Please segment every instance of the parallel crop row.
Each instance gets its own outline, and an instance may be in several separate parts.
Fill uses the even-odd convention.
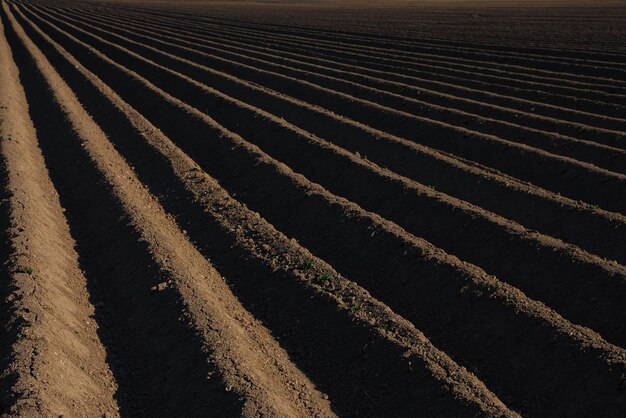
[[[0,51],[9,63],[0,75],[2,91],[12,92],[1,108],[2,176],[7,178],[2,214],[8,288],[0,287],[0,294],[11,302],[2,314],[4,361],[2,408],[13,414],[92,414],[202,415],[207,409],[224,416],[412,415],[491,416],[617,414],[626,407],[626,173],[625,64],[609,54],[589,52],[580,58],[532,49],[505,50],[441,41],[388,43],[390,38],[268,25],[116,7],[54,7],[42,2],[2,2]],[[76,370],[63,374],[51,353],[63,352]],[[47,318],[63,318],[58,335],[45,329]],[[90,390],[60,391],[66,377]],[[58,345],[72,334],[74,352]],[[86,358],[77,347],[84,345],[95,355]],[[47,231],[48,243],[30,231]],[[27,362],[45,358],[33,371]],[[71,298],[79,308],[58,301]],[[46,286],[31,285],[47,276]],[[42,204],[53,214],[35,211]]]

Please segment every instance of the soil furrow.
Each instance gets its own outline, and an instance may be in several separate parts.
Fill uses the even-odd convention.
[[[341,277],[329,266],[273,229],[270,225],[230,197],[191,160],[137,112],[125,103],[103,83],[64,52],[65,64],[55,60],[64,71],[81,77],[72,77],[88,107],[108,116],[99,118],[116,141],[116,145],[135,166],[139,176],[177,218],[200,248],[225,272],[236,292],[274,332],[289,351],[290,357],[314,376],[321,386],[327,387],[334,405],[342,411],[374,413],[405,414],[418,410],[434,413],[511,415],[473,376],[462,370],[429,344],[421,334],[353,284]],[[332,275],[332,283],[316,284],[315,276]],[[390,403],[389,398],[400,390],[403,395]],[[311,351],[311,341],[316,341],[319,349]],[[249,280],[250,272],[255,272],[256,280]],[[478,400],[469,402],[470,394]],[[445,373],[435,372],[439,366]]]
[[[585,82],[599,85],[612,86],[623,89],[625,88],[624,71],[607,69],[595,74],[584,74],[583,68],[577,68],[578,73],[568,72],[576,65],[570,65],[560,70],[556,69],[547,70],[543,68],[548,63],[543,63],[542,68],[528,66],[528,61],[518,64],[508,64],[501,61],[495,63],[489,60],[472,58],[461,58],[459,53],[443,55],[425,52],[418,52],[407,50],[399,50],[389,45],[382,47],[371,46],[366,42],[350,42],[340,41],[343,47],[371,51],[391,56],[400,56],[404,58],[410,57],[415,59],[426,58],[445,59],[457,63],[477,64],[483,67],[517,72],[523,74],[548,78],[552,77],[559,80],[567,80],[575,82]],[[262,37],[275,35],[302,41],[312,41],[318,44],[337,44],[336,34],[328,36],[303,37],[298,28],[298,33],[293,34],[288,30],[265,29],[260,31]],[[238,25],[226,24],[221,25],[233,27],[237,29],[246,29],[246,25],[236,24]]]
[[[374,55],[369,55],[363,51],[354,50],[350,51],[341,49],[336,46],[325,46],[312,42],[303,43],[272,36],[259,36],[259,33],[242,30],[228,29],[221,25],[212,24],[200,26],[190,26],[176,19],[147,19],[133,14],[134,18],[141,20],[146,24],[159,23],[163,27],[167,27],[197,36],[212,33],[216,30],[225,35],[230,33],[230,38],[251,40],[256,43],[263,39],[262,45],[280,47],[287,50],[297,51],[298,48],[307,50],[310,54],[312,50],[318,51],[314,55],[334,57],[352,57],[352,62],[376,64],[381,65],[381,57]],[[434,61],[426,59],[422,59],[412,62],[409,67],[403,67],[402,72],[409,71],[413,69],[424,69],[428,71],[434,69],[451,71],[450,74],[464,74],[473,78],[480,77],[486,80],[511,83],[517,86],[531,87],[534,85],[536,90],[538,83],[524,82],[516,78],[507,77],[503,75],[499,77],[491,77],[486,74],[481,74],[481,67],[469,68],[474,71],[464,71],[460,67],[454,70],[451,67],[451,63],[443,61]],[[591,94],[594,99],[600,100],[609,98],[612,96],[598,91],[583,90],[587,96]],[[547,88],[552,88],[563,93],[569,92],[555,85],[546,84],[544,79],[540,83],[543,92]],[[112,11],[111,15],[116,18],[129,18],[129,13],[122,14]],[[429,77],[436,77],[440,75],[428,72]],[[383,68],[395,68],[387,63]],[[435,65],[438,62],[446,66]],[[98,14],[107,14],[99,11]],[[568,93],[574,94],[575,90]],[[600,95],[595,98],[594,94]]]
[[[579,54],[575,57],[563,55],[568,51],[558,50],[551,50],[548,54],[546,48],[540,51],[526,52],[513,51],[510,45],[506,45],[505,49],[496,50],[500,54],[536,58],[544,58],[546,57],[561,60],[558,62],[576,62],[586,64],[603,64],[618,67],[623,67],[625,63],[624,56],[616,55],[597,58],[584,57]],[[455,48],[454,51],[459,50],[469,50],[477,52],[495,53],[494,48],[482,47],[474,43],[466,43],[437,40],[423,38],[406,40],[406,38],[386,36],[385,42],[394,44],[398,43],[402,45],[406,44],[410,46],[416,44],[419,46],[433,47]],[[332,40],[339,39],[343,36],[357,41],[371,39],[375,35],[364,33],[351,33],[344,31],[322,31],[299,27],[295,28],[281,25],[284,28],[295,30],[295,35],[309,34],[314,40],[318,33],[336,36]],[[169,13],[165,15],[161,14],[154,10],[141,9],[138,13],[147,14],[154,16],[180,18],[181,14],[177,14]],[[196,16],[195,19],[200,19],[203,24],[214,22],[225,24],[226,20],[213,17],[209,19]],[[264,27],[256,23],[239,21],[238,23],[247,23],[251,27]],[[131,11],[136,11],[125,6],[123,10],[126,12]],[[120,10],[119,6],[112,9],[115,10]],[[183,17],[192,18],[191,14]],[[241,24],[238,29],[245,28]],[[559,55],[552,55],[555,53],[559,53]]]
[[[273,45],[263,43],[261,52],[277,54],[283,59],[287,57],[313,64],[317,63],[351,72],[358,70],[360,76],[351,78],[370,81],[374,77],[383,78],[387,85],[385,89],[390,90],[389,84],[408,87],[414,90],[411,96],[424,100],[429,100],[434,103],[445,104],[445,97],[456,99],[457,108],[469,111],[480,104],[487,104],[482,112],[487,115],[505,115],[507,120],[514,123],[521,123],[525,121],[534,121],[536,126],[571,136],[576,136],[582,139],[595,140],[610,141],[615,133],[610,131],[604,132],[605,129],[622,130],[624,126],[623,113],[618,113],[620,109],[615,109],[617,119],[583,111],[579,111],[553,106],[530,100],[526,100],[511,96],[509,91],[505,91],[505,95],[486,92],[482,84],[479,89],[469,88],[467,80],[462,80],[463,85],[459,86],[459,80],[433,80],[433,70],[439,71],[440,67],[431,68],[427,71],[419,72],[409,68],[395,67],[375,61],[370,62],[351,59],[347,60],[328,54],[323,54],[316,58],[311,58],[311,51],[306,48],[291,49],[286,52],[274,50]],[[251,39],[241,40],[237,38],[231,47],[236,48],[244,45],[248,49],[255,40]],[[598,102],[591,102],[589,111],[598,112]],[[569,121],[571,126],[566,125],[565,121]],[[378,85],[385,84],[378,80]],[[512,117],[509,113],[516,113]],[[572,102],[568,99],[567,104]],[[455,103],[449,99],[448,102]]]
[[[458,42],[454,44],[431,43],[423,39],[413,39],[409,41],[398,37],[386,37],[383,43],[385,49],[393,48],[403,53],[409,52],[415,47],[417,51],[421,48],[430,48],[441,51],[446,50],[457,56],[460,51],[466,51],[492,57],[501,57],[508,56],[514,60],[519,55],[524,64],[538,60],[550,62],[578,64],[586,67],[591,66],[595,69],[602,69],[602,65],[623,69],[626,64],[623,56],[614,56],[604,61],[600,61],[581,56],[573,57],[555,56],[544,53],[536,54],[521,53],[510,50],[510,46],[507,45],[507,50],[495,51],[491,49],[478,49],[475,44],[458,45]],[[376,35],[361,33],[348,33],[344,31],[322,31],[309,28],[305,29],[301,27],[295,28],[282,25],[282,33],[302,37],[305,33],[311,39],[318,39],[321,33],[329,41],[340,41],[347,44],[351,42],[356,45],[368,44]],[[202,19],[202,23],[219,20],[223,25],[225,19]],[[238,29],[246,28],[245,24],[251,23],[239,21]],[[407,48],[397,48],[398,44]],[[350,42],[343,42],[347,38]]]
[[[307,100],[337,112],[345,112],[347,102],[352,112],[348,116],[371,123],[378,122],[376,127],[453,153],[491,166],[523,179],[574,198],[581,199],[609,210],[625,212],[626,199],[615,199],[614,196],[620,196],[623,190],[624,176],[606,171],[565,157],[559,157],[542,151],[487,135],[479,135],[466,130],[380,106],[375,103],[364,100],[275,73],[261,73],[262,83],[272,88],[294,95],[293,89]],[[69,31],[85,31],[70,24]],[[248,66],[245,71],[257,73],[258,71]],[[418,131],[420,138],[414,138]]]
[[[111,60],[105,65],[87,65],[159,128],[231,192],[279,228],[293,235],[341,272],[356,280],[399,313],[421,326],[432,341],[463,364],[471,366],[486,384],[515,408],[524,411],[563,411],[577,403],[575,411],[596,406],[595,401],[619,409],[624,396],[613,389],[619,386],[624,352],[607,344],[584,328],[574,327],[553,312],[471,266],[464,264],[374,216],[365,214],[361,209],[336,198],[265,156],[256,149],[230,135],[223,135],[215,141],[202,140],[210,123],[207,117],[158,90],[142,79],[125,72]],[[93,50],[86,54],[64,38],[63,44],[84,64],[102,57]],[[596,382],[587,386],[581,382],[580,369],[589,371],[584,380]],[[313,224],[303,221],[314,214],[317,221]],[[130,91],[142,91],[141,101],[133,95]],[[511,330],[516,330],[524,338],[512,337]],[[395,289],[402,283],[401,296]],[[167,119],[160,117],[164,112],[172,117]],[[593,391],[592,397],[579,391]],[[508,370],[505,376],[496,370]],[[361,248],[355,255],[351,248]],[[547,402],[545,393],[553,394]],[[522,365],[533,365],[531,371]],[[563,391],[563,382],[570,386]]]
[[[541,86],[541,91],[550,90],[554,90],[562,93],[573,94],[574,92],[563,87],[565,81],[556,79],[557,85],[547,83],[547,80],[539,78],[537,80],[524,82],[520,79],[520,74],[511,74],[507,77],[505,72],[486,72],[486,70],[479,67],[473,67],[465,65],[457,68],[462,71],[463,67],[472,78],[483,77],[489,77],[487,73],[494,74],[499,81],[506,80],[507,83],[517,85],[526,83],[530,83],[530,85]],[[617,104],[623,104],[623,95],[616,96],[598,91],[590,90],[588,85],[583,97],[598,100],[603,100]],[[437,72],[441,69],[447,70],[458,66],[452,66],[450,62],[435,60],[435,61],[422,58],[409,65],[414,66],[419,66],[428,63],[435,66]],[[341,53],[359,57],[362,62],[364,55],[362,50],[353,50],[348,52],[344,51]],[[308,42],[307,47],[310,56],[314,50],[321,48],[320,44]],[[374,56],[370,57],[376,63],[380,63],[381,58]],[[579,94],[584,92],[580,90],[581,86],[578,83],[576,88]],[[285,45],[285,41],[279,39],[281,45]],[[198,31],[202,32],[204,27],[199,27]],[[386,57],[385,61],[395,61]],[[267,35],[262,37],[266,39],[270,39]],[[189,26],[182,22],[183,27]],[[331,50],[337,50],[337,45]],[[177,23],[181,26],[181,21]],[[257,34],[256,38],[260,38]]]
[[[574,106],[579,102],[588,104],[579,110],[584,110],[599,112],[598,106],[606,105],[618,107],[613,109],[604,107],[601,115],[612,111],[611,115],[619,118],[623,116],[623,106],[618,106],[624,102],[623,96],[604,93],[599,91],[588,90],[571,90],[561,85],[550,84],[543,80],[524,82],[514,75],[508,77],[504,75],[495,75],[491,76],[477,68],[452,68],[449,62],[438,66],[435,61],[428,64],[429,60],[422,59],[417,62],[413,62],[410,67],[401,67],[402,72],[423,69],[428,77],[433,78],[445,73],[454,76],[465,77],[462,84],[468,86],[473,80],[484,80],[479,86],[484,86],[486,80],[489,84],[502,86],[504,94],[510,93],[510,88],[525,89],[530,92],[528,98],[533,99],[541,98],[543,103],[552,94],[565,95],[555,104],[559,105]],[[353,52],[341,51],[336,48],[327,47],[323,50],[334,53],[330,56],[340,56],[352,57],[352,60],[360,63],[369,62],[378,65],[390,65],[388,64],[380,64],[381,59],[377,56],[372,57],[357,51]],[[272,44],[269,37],[263,36],[264,45],[275,45],[283,48],[293,43],[278,39]],[[188,32],[189,26],[173,18],[173,23],[169,26],[182,33]],[[307,45],[310,56],[313,51],[322,49],[318,44],[312,43]],[[253,32],[248,36],[255,42],[259,40],[259,35]],[[241,38],[243,34],[241,30],[230,31]],[[167,28],[167,23],[160,20],[158,22]],[[196,29],[203,34],[204,26]],[[220,32],[227,32],[223,27],[219,26]],[[119,18],[119,13],[112,15]],[[152,18],[149,22],[155,21]]]
[[[461,71],[464,69],[472,72],[477,76],[489,77],[489,74],[502,77],[510,83],[521,83],[540,84],[545,88],[555,89],[562,92],[563,86],[560,84],[550,84],[547,80],[540,78],[536,78],[524,81],[520,79],[520,75],[511,74],[515,78],[506,77],[507,71],[499,71],[489,70],[479,67],[473,67],[469,65],[454,65],[451,63],[440,60],[431,60],[422,58],[418,61],[413,61],[410,65],[420,65],[424,63],[430,63],[431,65],[439,63],[444,65],[448,68],[453,67]],[[342,49],[336,45],[326,45],[325,50],[341,51],[341,53],[359,57],[362,60],[365,56],[380,62],[380,58],[375,55],[368,55],[365,51],[356,49],[348,50]],[[263,38],[276,40],[282,45],[293,43],[293,41],[288,41],[282,38],[264,35]],[[611,95],[607,93],[593,90],[593,91],[587,90],[586,94],[598,94],[606,97]],[[316,43],[309,42],[307,46],[317,49],[324,48]],[[562,80],[555,79],[554,82],[563,84]],[[249,33],[241,29],[232,31]],[[580,84],[575,84],[580,88]],[[295,43],[297,46],[299,43]]]
[[[219,275],[194,248],[143,187],[100,130],[80,106],[73,94],[21,31],[20,26],[15,26],[19,39],[25,43],[40,74],[33,76],[31,87],[44,99],[32,111],[36,124],[45,123],[45,117],[66,121],[56,124],[58,130],[42,138],[42,149],[76,235],[88,279],[92,280],[93,294],[101,296],[99,320],[111,329],[112,353],[121,354],[120,365],[113,370],[120,383],[120,406],[124,414],[149,414],[153,416],[169,416],[182,413],[188,416],[203,416],[209,409],[223,416],[257,416],[261,414],[280,416],[332,416],[329,406],[304,375],[293,366],[269,334],[239,304]],[[159,382],[158,386],[146,386],[146,382]],[[12,47],[19,49],[16,39]]]
[[[311,50],[320,48],[290,47],[279,42],[270,42],[267,38],[260,39],[254,34],[248,35],[235,32],[226,32],[222,27],[217,27],[211,32],[205,27],[201,35],[182,25],[152,20],[135,16],[124,16],[112,13],[82,11],[86,16],[105,16],[118,22],[129,22],[144,28],[155,29],[162,35],[166,33],[174,34],[180,38],[197,42],[201,39],[203,43],[215,38],[204,35],[209,33],[214,36],[219,33],[220,39],[224,42],[243,44],[248,48],[254,47],[255,51],[279,53],[303,59],[308,58],[313,62],[334,60],[341,66],[357,65],[369,70],[382,70],[387,78],[398,80],[406,79],[413,80],[413,85],[426,86],[435,90],[449,93],[452,88],[470,94],[478,100],[482,100],[487,102],[541,115],[590,125],[623,130],[624,123],[623,116],[625,110],[623,106],[611,105],[580,97],[549,94],[544,90],[512,87],[502,84],[504,80],[496,78],[493,82],[478,81],[476,73],[452,70],[445,66],[428,66],[422,62],[409,68],[393,66],[358,54],[321,53],[319,60],[311,56]],[[415,76],[410,78],[405,75]]]
[[[328,190],[394,222],[416,236],[422,237],[448,252],[476,265],[519,288],[531,297],[543,301],[572,321],[593,328],[610,341],[626,347],[622,326],[626,319],[610,314],[618,311],[626,295],[626,269],[606,263],[588,254],[545,236],[528,232],[521,226],[391,173],[386,173],[376,166],[360,160],[348,153],[281,121],[272,115],[223,95],[191,80],[186,80],[176,73],[170,79],[153,64],[141,66],[118,57],[118,62],[125,64],[174,96],[196,108],[201,108],[225,128],[237,133],[270,155]],[[161,56],[159,62],[174,69],[181,66]],[[367,190],[353,187],[355,183],[369,185]],[[246,124],[240,124],[241,120],[253,121]],[[210,83],[210,76],[204,78]]]
[[[333,46],[341,45],[341,49],[376,54],[386,59],[393,60],[397,59],[406,62],[418,61],[424,59],[439,62],[448,62],[454,65],[465,66],[475,66],[494,73],[514,73],[519,77],[531,79],[541,78],[593,88],[598,88],[610,92],[624,92],[625,86],[623,76],[612,78],[587,76],[572,72],[555,72],[533,67],[509,65],[485,61],[459,58],[451,56],[443,56],[435,54],[423,53],[401,52],[395,51],[391,48],[371,48],[363,44],[354,44],[339,42],[332,39],[312,39],[294,35],[277,34],[272,31],[267,32],[263,31],[258,36],[263,37],[271,37],[304,43]],[[245,27],[238,27],[233,29],[239,31],[246,31]],[[183,20],[186,25],[188,21]]]
[[[245,57],[244,62],[249,59],[271,60],[272,63],[283,62],[290,68],[330,77],[341,85],[347,83],[347,90],[364,98],[367,94],[358,94],[358,88],[375,95],[373,101],[408,112],[412,112],[479,132],[503,136],[508,139],[545,149],[549,151],[581,159],[605,168],[619,172],[626,172],[626,151],[618,147],[625,147],[626,133],[605,129],[612,126],[610,121],[603,120],[603,128],[592,127],[578,123],[565,123],[561,120],[543,117],[530,113],[474,100],[465,90],[461,95],[453,96],[449,85],[445,85],[446,93],[416,87],[405,80],[400,81],[390,80],[390,74],[376,71],[374,75],[384,75],[384,79],[363,72],[363,66],[341,66],[338,70],[334,61],[323,60],[324,65],[310,64],[308,59],[301,56],[293,59],[265,52],[257,52],[240,43],[225,49],[225,42],[222,38],[219,43],[208,41],[202,43],[202,51],[228,53],[234,49],[237,56]],[[173,37],[139,29],[134,25],[126,23],[121,30],[125,37],[142,42],[156,43],[158,47],[171,53],[192,55],[201,48],[197,39],[193,42],[181,40],[179,35]],[[110,21],[91,16],[86,18],[90,22],[105,23],[111,31]],[[619,123],[618,129],[625,130],[626,125]],[[166,38],[160,42],[155,38]]]
[[[335,117],[326,111],[321,119],[320,110],[272,93],[223,73],[206,68],[207,74],[189,66],[192,75],[204,82],[246,103],[261,107],[288,120],[296,119],[295,123],[302,125],[314,133],[320,133],[323,138],[374,160],[380,160],[381,155],[388,155],[381,160],[383,165],[391,167],[400,173],[437,188],[438,191],[443,185],[444,190],[454,184],[454,192],[467,194],[467,187],[475,188],[477,183],[484,184],[486,173],[474,180],[459,182],[458,177],[442,184],[441,173],[450,171],[449,165],[444,169],[434,167],[431,158],[407,161],[399,165],[398,156],[418,152],[427,157],[433,156],[420,149],[416,149],[406,142],[396,138],[390,139],[398,144],[381,141],[380,136],[390,137],[384,133],[368,131],[357,125],[346,126],[347,120]],[[538,220],[533,209],[531,216],[519,215],[519,207],[526,207],[530,204],[527,199],[522,199],[523,203],[518,204],[519,198],[512,200],[513,206],[505,213],[518,220],[520,216],[534,228],[540,225],[542,230],[548,229],[548,234],[557,232],[556,236],[565,237],[565,241],[584,242],[584,248],[590,245],[595,249],[604,243],[607,236],[614,236],[617,242],[624,241],[618,237],[624,227],[614,220],[608,222],[605,228],[599,227],[604,221],[600,222],[588,211],[579,214],[579,219],[574,222],[563,222],[564,217],[570,217],[562,210],[558,210],[551,219],[549,215],[554,209],[547,211],[543,209],[547,217]],[[239,129],[247,129],[247,135],[257,136],[254,128],[247,125],[239,126],[240,115],[233,115],[214,104],[211,108],[232,119],[232,123]],[[598,252],[604,256],[623,262],[623,246],[611,244]],[[478,196],[501,196],[502,189],[498,189],[498,194],[491,190]],[[565,205],[571,209],[572,203],[567,203],[555,196],[559,201],[554,204],[559,207]],[[267,120],[267,115],[259,119],[256,114],[252,114],[251,119],[261,123]],[[370,148],[363,145],[364,136],[369,136]],[[504,177],[503,182],[510,185],[514,180]],[[267,146],[277,145],[280,153],[281,146],[272,140]],[[341,139],[346,135],[353,137],[350,142]],[[577,232],[561,230],[563,229],[580,228]],[[226,106],[233,106],[232,100],[227,98]],[[501,204],[508,202],[498,197],[497,202]],[[607,235],[590,237],[594,232]],[[191,86],[189,90],[192,95],[197,86]],[[151,57],[160,56],[147,50]],[[172,62],[174,66],[181,67],[180,62]],[[239,107],[246,106],[239,102]],[[295,152],[304,155],[306,152]],[[198,100],[204,100],[202,95]],[[260,135],[261,141],[265,135]],[[278,102],[272,106],[273,101]]]
[[[1,336],[0,413],[4,416],[56,416],[70,412],[77,416],[102,415],[117,416],[118,407],[113,397],[116,386],[105,360],[105,350],[98,338],[96,323],[91,319],[94,310],[86,290],[86,280],[79,268],[78,259],[57,194],[51,182],[38,146],[37,134],[30,119],[24,90],[19,83],[29,79],[18,71],[5,37],[3,22],[0,18],[0,56],[4,57],[0,71],[0,167],[2,182],[0,234],[2,312],[0,316]]]
[[[360,8],[349,7],[311,7],[311,14],[316,17],[315,24],[296,12],[296,8],[286,7],[237,7],[233,4],[223,9],[214,9],[212,14],[202,7],[174,7],[163,4],[157,9],[163,9],[170,13],[175,12],[182,17],[191,15],[193,20],[200,16],[218,17],[222,21],[238,23],[269,25],[276,28],[276,23],[281,20],[267,14],[268,9],[278,12],[282,19],[293,19],[293,24],[286,26],[292,29],[296,26],[299,30],[308,31],[312,29],[362,36],[386,37],[390,36],[401,41],[407,39],[407,32],[401,30],[411,28],[411,39],[424,37],[432,38],[435,33],[438,40],[457,41],[461,39],[492,46],[507,43],[513,48],[520,46],[547,49],[566,48],[571,54],[575,51],[582,53],[606,53],[606,46],[612,46],[612,57],[621,57],[624,46],[622,42],[616,41],[615,32],[607,32],[603,26],[588,33],[589,37],[581,39],[579,35],[580,23],[607,24],[618,33],[622,32],[620,24],[624,14],[616,3],[609,5],[604,1],[600,7],[594,7],[595,11],[600,11],[604,17],[590,16],[590,4],[576,9],[577,18],[573,19],[550,6],[539,8],[539,14],[548,13],[551,19],[536,19],[537,16],[528,14],[529,8],[523,5],[519,8],[511,9],[511,13],[497,14],[504,22],[494,19],[482,20],[488,16],[479,15],[480,19],[470,18],[476,25],[458,25],[459,20],[465,22],[471,13],[497,10],[491,7],[479,10],[489,4],[482,2],[478,10],[466,7],[462,7],[453,13],[439,13],[445,6],[432,15],[429,9],[435,5],[429,3],[427,7],[409,8],[399,6],[397,1],[391,9],[368,3],[363,3]],[[567,30],[563,33],[554,32],[557,38],[541,36],[548,27],[553,27],[555,23],[562,23],[561,28]],[[531,27],[520,26],[515,18],[522,14]],[[438,21],[434,27],[430,25],[429,17],[436,21],[445,16],[447,22]],[[498,34],[494,37],[493,28],[484,25],[498,24]],[[409,16],[415,18],[417,25],[407,22]],[[394,29],[393,23],[402,24],[399,31]],[[392,26],[381,25],[381,19]],[[422,25],[428,22],[426,30],[422,30]]]
[[[165,12],[159,9],[133,8],[129,4],[110,6],[105,6],[101,4],[100,8],[105,7],[120,10],[137,12],[153,16],[181,18],[187,18],[192,21],[205,23],[210,22],[233,23],[250,27],[262,27],[294,29],[315,35],[317,33],[365,37],[375,39],[381,36],[377,31],[378,27],[366,26],[374,32],[350,32],[350,31],[325,28],[324,29],[300,25],[294,26],[249,20],[245,21],[240,18],[226,17],[220,17],[203,13],[201,15],[186,13],[170,8]],[[495,39],[491,39],[489,43],[482,39],[472,39],[470,44],[465,38],[462,42],[457,39],[438,39],[427,36],[414,37],[410,38],[385,34],[381,37],[388,41],[407,43],[405,42],[423,44],[421,43],[435,44],[443,46],[464,46],[485,49],[489,51],[495,48],[504,53],[523,50],[541,56],[546,55],[546,52],[556,57],[569,59],[582,58],[581,54],[593,54],[592,51],[555,49],[547,47],[530,49],[519,45],[501,44],[494,43]],[[623,63],[626,56],[615,51],[613,54],[595,53],[596,58],[592,58],[588,55],[584,59],[597,59]],[[594,20],[594,17],[589,15],[588,10],[585,10],[584,17],[580,20]],[[565,17],[557,16],[556,21],[562,21]],[[575,57],[567,56],[568,53],[575,54]],[[403,17],[404,13],[400,12],[398,17]],[[426,8],[420,13],[429,12]]]

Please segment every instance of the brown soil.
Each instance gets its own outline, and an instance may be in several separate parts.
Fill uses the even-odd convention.
[[[406,416],[623,416],[626,404],[626,50],[620,39],[626,14],[617,4],[525,4],[390,2],[167,2],[127,1],[95,2],[3,1],[0,13],[0,174],[4,180],[0,198],[0,327],[0,410],[3,416]]]

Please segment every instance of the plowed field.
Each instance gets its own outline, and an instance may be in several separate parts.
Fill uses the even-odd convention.
[[[460,416],[626,417],[626,9],[618,5],[544,8],[547,13],[521,8],[394,6],[264,3],[1,1],[0,19],[0,412],[8,417],[377,416]]]

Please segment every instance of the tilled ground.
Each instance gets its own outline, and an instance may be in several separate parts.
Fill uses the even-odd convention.
[[[574,33],[586,17],[571,10],[560,18],[549,41],[514,27],[486,38],[496,21],[463,32],[452,25],[460,15],[436,8],[437,24],[414,21],[420,10],[390,12],[377,18],[367,7],[349,21],[349,7],[321,6],[304,21],[302,7],[281,8],[272,21],[265,6],[236,4],[158,6],[139,2],[108,4],[3,0],[0,15],[0,258],[0,366],[0,410],[8,416],[615,416],[626,414],[626,48],[620,35],[626,15],[620,8],[588,16],[587,37]],[[403,36],[396,23],[404,19],[407,34]],[[535,27],[550,26],[536,16]]]

